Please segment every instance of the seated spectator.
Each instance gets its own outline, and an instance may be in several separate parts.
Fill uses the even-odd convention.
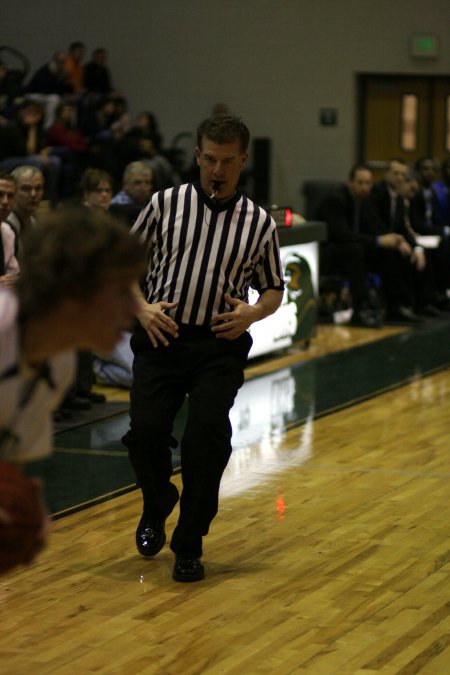
[[[80,123],[80,129],[88,142],[89,152],[88,161],[89,165],[100,169],[112,171],[115,178],[119,183],[121,176],[116,167],[117,163],[115,153],[115,144],[129,128],[129,117],[126,102],[122,97],[112,95],[98,99],[93,106],[83,108]]]
[[[73,153],[80,155],[86,154],[87,148],[87,144],[81,132],[78,128],[76,122],[76,108],[74,104],[69,102],[63,102],[57,107],[55,120],[47,132],[47,139],[50,145],[56,147],[66,147]]]
[[[89,208],[107,210],[111,201],[113,191],[112,186],[112,178],[107,172],[93,168],[88,168],[84,173],[82,178],[83,200],[83,204]]]
[[[160,152],[161,136],[157,130],[156,121],[153,115],[147,112],[141,112],[137,117],[136,124],[116,143],[114,151],[122,172],[127,164],[139,160],[143,161],[151,168],[153,176],[153,190],[157,191],[180,185],[181,181],[169,160]]]
[[[211,113],[212,117],[213,116],[225,114],[227,115],[231,114],[231,111],[227,103],[222,102],[218,102],[213,105]]]
[[[415,288],[414,292],[417,306],[416,311],[418,315],[432,317],[439,317],[442,313],[438,306],[440,304],[436,271],[436,251],[430,247],[424,246],[424,253],[426,264],[423,268],[420,274],[416,273],[413,277]],[[405,226],[417,248],[417,240],[418,234],[415,230],[414,225],[412,209],[412,203],[416,195],[420,189],[420,184],[416,174],[412,171],[409,171],[404,182],[400,188],[399,193],[403,200],[403,207],[402,211]],[[450,304],[445,297],[448,307]],[[447,309],[447,307],[442,306],[442,309]]]
[[[353,309],[352,324],[364,327],[380,327],[382,319],[379,307],[373,305],[370,295],[367,280],[367,272],[372,271],[379,272],[386,286],[387,295],[391,305],[396,302],[395,289],[391,289],[392,277],[396,277],[391,270],[401,256],[399,250],[402,240],[400,235],[393,233],[380,234],[377,219],[368,199],[373,183],[372,172],[364,165],[356,165],[351,169],[347,183],[340,185],[329,193],[320,203],[315,217],[326,222],[328,226],[328,241],[321,245],[320,256],[320,268],[326,274],[334,274],[343,275],[349,282]]]
[[[41,202],[44,190],[44,178],[42,173],[38,168],[31,166],[26,165],[15,168],[12,175],[16,182],[17,187],[11,212],[7,218],[7,222],[12,226],[17,234],[18,242],[19,259],[20,261],[21,241],[24,235],[27,231],[35,226],[36,222],[36,213]]]
[[[7,218],[13,209],[16,192],[16,180],[11,174],[1,171],[0,174],[0,222],[4,222]]]
[[[47,140],[52,149],[51,154],[60,158],[61,162],[61,171],[58,189],[59,197],[65,199],[72,196],[76,185],[80,180],[86,160],[88,145],[81,132],[76,125],[76,106],[69,102],[63,102],[57,107],[55,120],[47,132]]]
[[[146,163],[139,161],[129,163],[124,171],[122,189],[112,199],[108,210],[115,215],[121,218],[130,225],[134,223],[141,210],[148,202],[150,198],[152,190],[152,172]]]
[[[426,268],[426,259],[423,249],[417,245],[414,234],[405,226],[403,192],[408,171],[408,167],[405,161],[399,158],[393,158],[389,162],[383,179],[374,185],[369,198],[377,217],[379,234],[392,233],[400,235],[400,243],[398,247],[399,256],[391,271],[391,283],[387,285],[386,290],[392,292],[391,306],[388,311],[389,317],[392,321],[410,324],[422,323],[424,319],[413,310],[423,303],[422,299],[416,296],[415,289],[422,288],[424,296],[429,294],[427,275],[423,274]]]
[[[450,233],[450,226],[446,224],[444,220],[441,216],[437,194],[433,186],[436,179],[436,163],[431,157],[421,157],[415,164],[416,175],[420,185],[420,188],[414,198],[411,206],[414,213],[415,226],[419,228],[417,231],[423,234],[437,234],[441,236],[448,236]]]
[[[77,361],[76,376],[74,384],[61,405],[57,417],[66,417],[74,410],[85,410],[90,409],[92,403],[102,403],[106,400],[104,395],[92,391],[94,383],[94,358],[92,352],[84,350],[77,352]],[[109,205],[112,194],[112,179],[108,173],[97,169],[89,168],[84,172],[82,179],[82,187],[83,191],[82,204],[88,209],[106,211]]]
[[[5,222],[11,211],[13,206],[16,189],[16,182],[13,176],[4,172],[0,172],[0,285],[7,286],[13,284],[19,271],[19,264],[16,256],[17,248],[16,233],[11,225]]]
[[[114,99],[111,95],[108,97],[97,99],[93,105],[84,109],[81,114],[81,119],[79,125],[81,131],[89,143],[94,143],[99,139],[105,138],[109,140],[113,135],[111,129],[112,124],[117,121]]]
[[[0,127],[0,169],[11,172],[17,167],[24,165],[36,166],[45,176],[46,196],[53,204],[57,203],[59,196],[58,189],[61,170],[61,161],[59,157],[52,155],[52,148],[48,145],[46,134],[43,127],[44,112],[41,104],[33,100],[26,99],[21,105],[15,118],[4,125]]]
[[[436,194],[439,207],[439,215],[445,225],[450,226],[450,158],[448,158],[442,162],[441,169],[441,180],[432,183],[432,187]]]
[[[149,111],[141,111],[137,116],[135,125],[141,132],[143,136],[153,141],[153,146],[156,152],[161,153],[163,139],[159,129],[159,125],[155,115]]]
[[[63,51],[59,51],[54,53],[51,59],[37,70],[31,78],[25,89],[27,93],[52,94],[56,94],[60,96],[73,93],[73,88],[70,83],[67,73],[65,69],[66,55]]]
[[[113,94],[112,99],[114,106],[114,119],[110,127],[113,138],[117,140],[123,137],[130,130],[131,126],[130,116],[128,112],[128,107],[126,99],[122,96]]]
[[[13,116],[16,103],[19,99],[22,93],[18,78],[13,77],[6,66],[0,61],[0,124],[4,123]]]
[[[84,85],[87,92],[98,94],[105,96],[113,91],[110,72],[107,64],[108,54],[105,48],[97,48],[92,53],[91,60],[84,66]]]
[[[56,108],[63,97],[71,96],[73,93],[73,88],[70,83],[68,75],[65,69],[66,53],[59,51],[54,53],[50,61],[39,68],[34,74],[29,82],[23,89],[29,98],[33,98],[42,104],[45,109],[45,114],[44,125],[46,129],[53,123]]]
[[[433,187],[436,176],[436,163],[431,157],[423,157],[416,162],[416,174],[419,185],[416,195],[411,199],[411,223],[414,231],[422,235],[434,235],[440,237],[439,245],[429,253],[434,269],[438,298],[438,308],[446,309],[448,304],[446,291],[450,286],[450,225],[446,224],[440,213],[438,197]]]
[[[130,345],[131,333],[125,332],[123,336],[112,352],[102,355],[83,352],[78,354],[78,362],[76,383],[73,397],[88,399],[89,403],[97,403],[106,400],[103,395],[92,392],[95,377],[96,375],[100,384],[129,388],[131,384],[133,356]],[[90,209],[100,209],[107,210],[112,197],[112,178],[108,173],[97,169],[88,168],[85,172],[82,179],[83,195],[83,204]],[[71,408],[71,401],[68,397],[65,406]]]
[[[83,62],[85,54],[85,46],[83,42],[79,41],[71,42],[64,65],[64,69],[66,70],[70,84],[75,94],[80,95],[84,92],[84,67]]]

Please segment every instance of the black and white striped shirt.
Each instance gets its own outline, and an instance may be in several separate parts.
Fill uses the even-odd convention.
[[[177,323],[193,325],[208,325],[213,316],[231,309],[224,299],[224,294],[229,293],[232,297],[247,301],[249,286],[261,293],[268,289],[284,290],[276,225],[270,215],[248,198],[239,193],[224,204],[216,204],[205,195],[198,183],[190,183],[155,193],[147,206],[141,213],[132,230],[149,247],[149,268],[146,280],[146,296],[149,303],[164,301],[178,303],[178,307],[169,313]]]

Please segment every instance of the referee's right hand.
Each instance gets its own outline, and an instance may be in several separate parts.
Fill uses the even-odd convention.
[[[151,304],[145,303],[145,306],[141,303],[137,317],[148,335],[152,344],[156,348],[161,344],[168,347],[169,343],[165,334],[167,333],[176,338],[178,337],[178,324],[167,315],[166,310],[172,309],[177,307],[178,303],[172,303],[162,302]]]

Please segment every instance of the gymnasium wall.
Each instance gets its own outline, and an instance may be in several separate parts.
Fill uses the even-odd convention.
[[[307,178],[344,178],[351,163],[356,159],[357,118],[356,73],[450,74],[450,1],[444,0],[307,0],[109,0],[42,0],[18,0],[11,2],[0,3],[0,45],[12,45],[27,54],[34,70],[48,59],[53,50],[65,49],[72,40],[83,40],[90,51],[97,46],[107,47],[115,86],[128,96],[131,113],[150,108],[158,118],[167,145],[178,132],[193,130],[216,102],[223,101],[247,122],[254,136],[269,136],[273,143],[272,182],[272,201],[301,209],[300,185]],[[440,42],[440,56],[435,60],[416,60],[409,55],[409,38],[414,33],[438,35]],[[337,126],[320,126],[318,113],[321,108],[337,108]]]

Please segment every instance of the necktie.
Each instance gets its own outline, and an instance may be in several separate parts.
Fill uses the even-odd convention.
[[[360,227],[361,204],[361,201],[355,199],[354,204],[354,209],[353,226],[353,230],[357,232],[359,231]]]

